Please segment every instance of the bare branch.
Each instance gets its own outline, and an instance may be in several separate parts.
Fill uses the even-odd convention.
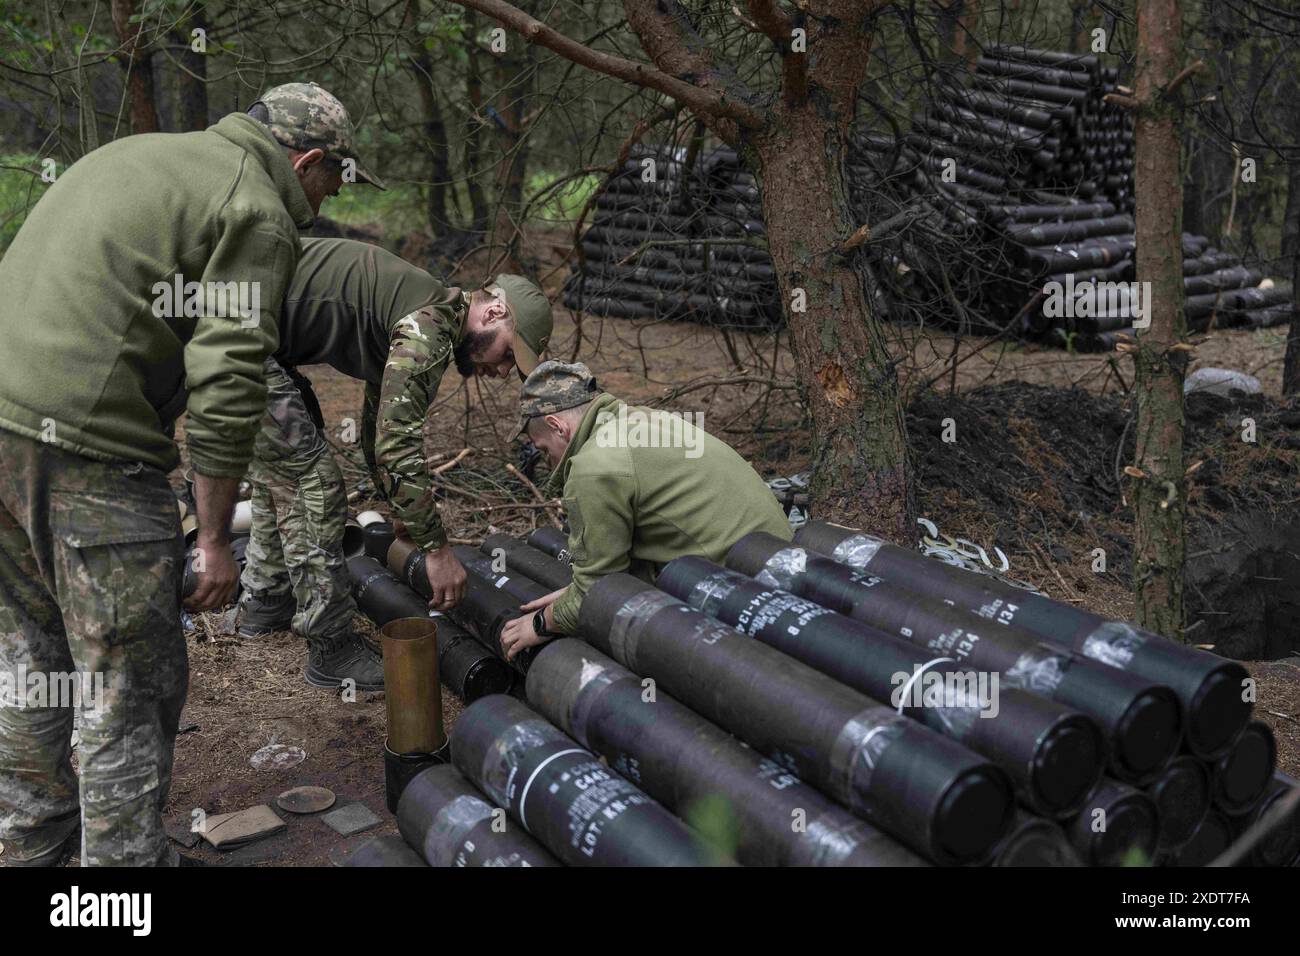
[[[655,90],[678,100],[699,114],[721,118],[741,126],[757,126],[761,121],[759,114],[742,102],[728,99],[719,93],[680,79],[646,64],[594,50],[560,33],[503,0],[451,0],[457,4],[487,15],[526,39],[582,66],[635,85]]]

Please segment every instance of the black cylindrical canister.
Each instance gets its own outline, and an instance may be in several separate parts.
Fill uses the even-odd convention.
[[[1186,743],[1194,755],[1209,759],[1225,753],[1250,719],[1251,705],[1244,691],[1249,675],[1241,664],[1170,641],[1126,622],[1108,620],[1090,612],[1018,588],[999,579],[935,561],[872,536],[811,521],[796,534],[796,544],[915,591],[951,602],[959,609],[980,615],[994,622],[1022,627],[1048,642],[1172,688],[1177,693],[1184,709]]]
[[[394,526],[389,522],[376,522],[365,526],[362,530],[363,542],[363,550],[365,555],[383,564],[386,560],[387,553],[395,537]]]
[[[1076,867],[1082,865],[1078,855],[1061,827],[1052,821],[1033,815],[1022,810],[1017,810],[1011,829],[992,851],[989,865],[997,867],[1046,867],[1069,866]]]
[[[919,600],[916,592],[844,565],[760,531],[743,537],[727,554],[728,567],[755,576],[759,582],[787,590],[906,641],[937,656],[948,656],[964,666],[1001,674],[1001,683],[1022,689],[1085,713],[1100,727],[1109,744],[1111,775],[1128,782],[1149,781],[1176,753],[1180,738],[1180,709],[1174,691],[1143,678],[1042,643],[1037,636],[1016,627],[997,624],[953,608],[938,600]]]
[[[508,819],[504,810],[491,806],[453,765],[441,765],[428,768],[410,781],[402,795],[397,812],[398,827],[405,841],[420,853],[427,864],[436,867],[555,867],[561,865],[518,824]]]
[[[581,640],[560,639],[541,650],[527,677],[529,703],[564,731],[608,761],[610,767],[633,780],[650,795],[746,866],[925,866],[925,861],[864,821],[860,820],[791,774]]]
[[[505,573],[514,572],[525,576],[543,585],[550,591],[566,587],[573,580],[570,566],[518,540],[503,534],[495,534],[487,537],[481,545],[480,550],[485,556],[503,559]]]
[[[700,866],[718,862],[716,853],[667,810],[522,703],[509,696],[499,695],[481,700],[463,711],[452,732],[452,753],[455,766],[491,800],[497,804],[564,863],[581,866]]]
[[[375,837],[362,844],[349,856],[345,865],[349,867],[427,867],[428,865],[400,836],[390,834]]]
[[[1080,812],[1065,828],[1073,845],[1087,866],[1147,865],[1154,855],[1158,837],[1158,822],[1156,805],[1147,794],[1112,779],[1103,779],[1089,796]]]
[[[567,565],[572,564],[572,555],[569,549],[568,535],[561,530],[548,526],[544,526],[536,529],[527,536],[526,543],[547,555]]]
[[[1205,763],[1187,753],[1173,760],[1145,790],[1156,805],[1159,825],[1158,847],[1161,852],[1172,850],[1190,839],[1210,808],[1210,794],[1211,772]]]
[[[922,652],[908,642],[694,555],[669,561],[656,581],[659,588],[709,615],[843,683],[991,759],[1009,774],[1024,802],[1038,813],[1055,817],[1071,816],[1100,778],[1104,762],[1104,742],[1095,724],[1081,713],[1016,687],[1002,688],[1000,673],[974,670],[946,654]]]
[[[1217,858],[1229,847],[1234,837],[1234,831],[1228,817],[1212,807],[1188,841],[1176,850],[1167,861],[1169,865],[1181,867],[1204,867]]]
[[[514,571],[506,571],[503,566],[494,567],[494,561],[476,549],[466,546],[456,546],[451,550],[466,570],[489,582],[494,588],[507,594],[520,604],[528,603],[549,593],[550,589]]]
[[[446,616],[428,610],[424,600],[374,559],[362,557],[348,560],[348,568],[358,609],[379,627],[395,619],[428,615],[435,619],[438,625],[437,640],[440,682],[468,704],[486,695],[508,692],[514,680],[513,672],[466,630]]]
[[[1229,819],[1236,837],[1240,838],[1261,822],[1266,821],[1267,832],[1255,843],[1249,854],[1248,861],[1255,866],[1283,867],[1300,864],[1300,803],[1294,802],[1298,782],[1282,772],[1275,772],[1264,793],[1248,813]],[[1287,811],[1285,801],[1291,801]]]
[[[1276,746],[1271,729],[1261,722],[1253,721],[1246,728],[1229,751],[1217,760],[1213,768],[1212,790],[1213,804],[1229,816],[1249,812],[1269,785],[1276,767]]]
[[[396,813],[399,801],[408,783],[422,771],[437,764],[446,763],[449,757],[449,744],[445,743],[435,752],[426,754],[416,753],[397,753],[391,749],[385,740],[384,751],[385,783],[386,805],[390,813]]]
[[[927,857],[939,863],[962,863],[981,857],[998,840],[1011,820],[1011,785],[1003,771],[964,748],[776,650],[749,639],[628,574],[610,574],[599,579],[583,601],[578,630],[592,644],[712,722],[729,731]]]

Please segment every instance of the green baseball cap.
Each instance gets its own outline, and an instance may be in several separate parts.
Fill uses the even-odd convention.
[[[516,325],[513,346],[516,365],[522,378],[532,373],[539,366],[540,356],[546,351],[553,329],[553,318],[551,304],[541,289],[534,283],[520,275],[500,274],[484,287],[487,292],[504,300]]]
[[[268,127],[274,138],[284,146],[304,151],[319,148],[330,158],[340,163],[352,161],[356,177],[383,190],[387,186],[362,166],[355,148],[354,131],[349,115],[341,102],[324,88],[313,82],[283,84],[267,91],[256,101],[265,107],[269,115]]]
[[[526,430],[529,420],[535,417],[551,414],[586,404],[596,398],[600,391],[596,379],[584,363],[564,363],[554,359],[539,364],[526,378],[520,394],[520,422],[508,440],[512,441]]]

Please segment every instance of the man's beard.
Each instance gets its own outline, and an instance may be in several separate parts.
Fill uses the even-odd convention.
[[[462,342],[453,348],[453,356],[457,369],[463,377],[468,378],[473,376],[475,372],[475,358],[483,355],[492,345],[495,339],[495,333],[467,331]]]

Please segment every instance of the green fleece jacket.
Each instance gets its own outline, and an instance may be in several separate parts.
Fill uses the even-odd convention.
[[[186,432],[194,469],[211,477],[243,474],[265,406],[264,359],[276,348],[278,312],[299,256],[299,229],[310,225],[314,214],[284,150],[261,124],[244,114],[231,114],[201,133],[132,135],[94,150],[61,174],[28,216],[0,265],[0,428],[52,442],[75,453],[98,459],[137,461],[169,471],[180,461],[172,433],[175,417],[187,410]]]
[[[604,392],[588,408],[552,480],[561,482],[570,527],[569,548],[572,554],[573,582],[552,608],[553,629],[563,634],[575,633],[582,601],[594,582],[603,575],[627,571],[651,580],[668,561],[683,555],[701,555],[719,563],[738,538],[755,531],[766,531],[788,541],[793,537],[790,525],[770,489],[744,459],[730,446],[683,419],[662,410],[627,405]]]

